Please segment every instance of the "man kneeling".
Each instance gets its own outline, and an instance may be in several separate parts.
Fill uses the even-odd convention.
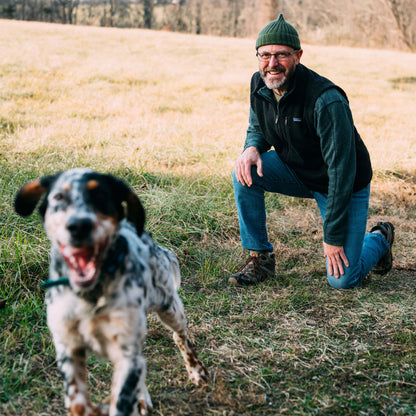
[[[372,170],[369,154],[365,145],[355,128],[346,94],[340,87],[301,64],[302,51],[297,30],[285,20],[282,14],[278,19],[269,23],[260,31],[256,43],[259,71],[254,74],[251,81],[249,126],[243,152],[236,162],[233,178],[235,198],[238,212],[242,247],[251,251],[246,263],[228,279],[234,286],[247,286],[254,285],[274,275],[275,263],[272,244],[268,241],[264,195],[265,191],[316,200],[323,220],[324,252],[326,259],[328,281],[331,286],[341,289],[359,286],[371,270],[381,274],[387,273],[392,267],[392,246],[394,239],[394,226],[388,222],[379,222],[366,234],[366,230]]]

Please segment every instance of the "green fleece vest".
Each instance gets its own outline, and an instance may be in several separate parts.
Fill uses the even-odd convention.
[[[278,106],[273,102],[259,94],[259,90],[265,86],[259,72],[254,74],[251,81],[251,92],[250,96],[251,106],[257,117],[264,139],[275,149],[282,161],[292,168],[299,178],[309,189],[323,193],[327,193],[329,180],[327,172],[327,168],[322,156],[320,141],[314,126],[314,114],[315,102],[324,91],[331,88],[335,88],[347,99],[345,92],[329,80],[300,64],[296,70],[292,81],[287,92],[280,101]],[[354,192],[363,189],[370,182],[372,175],[370,157],[363,141],[354,126],[355,138],[356,160],[355,180],[353,190]]]

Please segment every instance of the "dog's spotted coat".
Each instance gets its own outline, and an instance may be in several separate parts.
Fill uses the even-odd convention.
[[[198,357],[188,337],[183,306],[176,290],[180,284],[179,262],[172,252],[155,244],[151,237],[144,230],[145,213],[139,199],[123,181],[110,175],[105,175],[86,169],[78,168],[27,183],[18,192],[15,202],[15,209],[21,215],[26,216],[32,213],[40,199],[45,196],[40,208],[46,232],[52,244],[51,251],[50,277],[46,298],[48,324],[55,344],[58,365],[64,379],[65,403],[70,415],[77,416],[127,415],[148,414],[152,409],[152,403],[145,384],[146,366],[142,353],[147,329],[146,312],[155,311],[163,323],[173,330],[173,337],[184,358],[187,371],[192,382],[197,385],[207,383],[208,372]],[[109,407],[94,407],[88,398],[85,367],[87,353],[91,350],[110,359],[114,364],[111,399]]]

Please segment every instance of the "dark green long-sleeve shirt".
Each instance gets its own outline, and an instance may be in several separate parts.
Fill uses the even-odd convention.
[[[347,213],[352,193],[357,189],[357,147],[356,133],[348,101],[344,95],[336,88],[328,88],[316,99],[313,110],[313,126],[316,135],[319,139],[315,146],[320,146],[323,162],[326,166],[327,184],[313,183],[314,174],[311,170],[311,182],[307,184],[308,178],[303,169],[300,176],[308,187],[312,190],[326,193],[328,197],[326,215],[324,221],[324,242],[333,245],[344,245],[347,222]],[[271,148],[270,140],[266,140],[257,115],[251,106],[246,142],[244,148],[255,146],[261,154]],[[257,90],[258,95],[276,107],[276,114],[280,114],[279,107],[285,96],[278,103],[271,90],[264,86]],[[360,153],[367,154],[364,165],[363,178],[358,187],[362,188],[369,183],[371,176],[371,166],[366,149],[361,141]],[[288,165],[297,173],[297,165],[291,166],[289,160]],[[275,149],[279,155],[279,145],[275,145]]]

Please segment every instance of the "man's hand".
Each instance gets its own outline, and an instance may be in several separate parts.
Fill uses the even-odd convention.
[[[252,184],[251,168],[253,165],[257,166],[257,174],[261,177],[263,176],[262,167],[262,160],[259,152],[256,147],[252,146],[247,147],[237,160],[235,166],[235,172],[237,180],[244,186],[246,185],[250,187]]]
[[[345,267],[349,267],[349,263],[344,251],[343,246],[336,246],[330,245],[324,242],[323,244],[324,248],[324,256],[327,258],[328,270],[329,275],[333,276],[339,279],[340,275],[344,275],[343,262]]]

